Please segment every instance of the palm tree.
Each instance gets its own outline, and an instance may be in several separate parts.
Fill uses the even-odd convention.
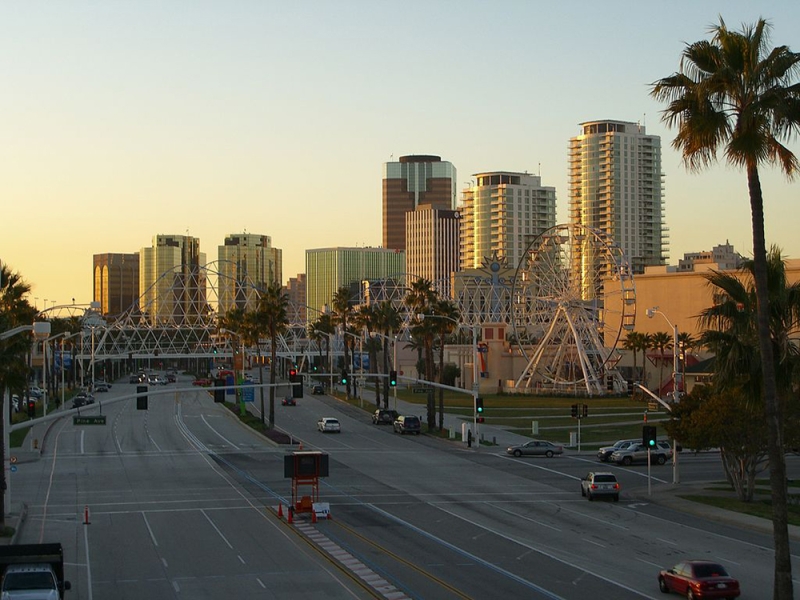
[[[666,351],[673,349],[673,336],[666,332],[658,332],[651,335],[651,347],[659,352],[658,356],[659,360],[660,371],[659,378],[658,395],[661,396],[663,388],[663,374]]]
[[[460,314],[455,304],[449,300],[438,300],[434,305],[434,310],[436,315],[443,317],[439,319],[434,319],[439,335],[439,356],[438,383],[444,384],[444,353],[446,337],[454,331],[458,326],[457,322],[460,318]],[[444,414],[444,387],[439,387],[439,416],[438,427],[441,432],[444,428],[443,422]]]
[[[376,316],[376,310],[374,306],[365,304],[360,306],[355,312],[353,318],[353,323],[362,333],[366,332],[366,340],[365,344],[368,352],[370,367],[370,371],[374,371],[377,364],[377,351],[380,345],[372,337],[372,332],[375,328]],[[380,408],[380,378],[374,378],[376,408]]]
[[[415,316],[412,321],[414,324],[411,330],[414,337],[421,340],[424,353],[425,377],[426,381],[433,381],[434,374],[433,341],[437,333],[437,319],[420,319]],[[414,282],[404,300],[410,312],[415,315],[433,314],[433,306],[437,300],[437,296],[429,280],[422,278]],[[433,395],[431,391],[428,395],[427,410],[427,423],[430,430],[435,428],[435,408]]]
[[[800,54],[792,52],[787,46],[768,47],[770,26],[763,18],[739,31],[730,31],[720,17],[719,25],[712,27],[713,39],[687,44],[683,51],[679,71],[654,83],[651,93],[657,99],[669,102],[662,119],[670,126],[678,126],[678,132],[672,146],[682,151],[685,164],[692,170],[699,170],[716,161],[718,149],[722,148],[728,163],[746,170],[751,212],[753,243],[753,272],[757,302],[758,338],[762,367],[764,407],[769,434],[769,455],[775,553],[774,598],[790,600],[793,596],[787,510],[786,467],[782,444],[783,436],[782,413],[778,398],[771,340],[763,198],[759,173],[760,165],[776,163],[789,179],[797,174],[800,162],[784,144],[800,131],[800,86],[796,81],[800,66]]]
[[[647,380],[647,374],[646,370],[648,358],[647,357],[647,351],[654,347],[652,342],[653,338],[652,334],[643,333],[639,339],[639,348],[643,354],[643,363],[641,377],[641,385],[642,385],[649,389],[649,386]]]
[[[684,393],[686,390],[685,378],[686,368],[686,361],[692,349],[698,347],[698,340],[689,333],[687,332],[679,332],[678,337],[680,366],[681,370],[681,389]],[[677,389],[673,392],[678,393]]]
[[[332,306],[334,313],[336,323],[340,326],[343,333],[344,355],[344,369],[350,364],[348,347],[349,349],[348,330],[348,323],[353,314],[353,307],[350,301],[351,297],[349,287],[343,286],[336,291],[332,300]],[[351,394],[351,386],[350,388],[351,377],[348,377],[346,384],[346,398],[349,399]]]
[[[30,304],[26,298],[30,291],[30,285],[25,282],[19,273],[14,273],[4,264],[0,264],[0,332],[5,332],[20,326],[32,324],[37,313],[36,309]],[[29,370],[25,358],[30,350],[31,340],[29,335],[18,334],[0,341],[0,399],[5,397],[6,389],[15,388],[21,389],[27,384]],[[6,485],[5,471],[0,476],[0,506],[4,505]],[[6,440],[5,419],[0,418],[0,440]],[[4,444],[0,443],[0,464],[5,464],[5,451]],[[0,510],[0,529],[5,528],[5,511]],[[8,411],[12,410],[9,402]]]
[[[633,356],[633,375],[634,381],[637,375],[638,367],[637,358],[641,343],[640,337],[641,339],[642,333],[632,331],[627,333],[626,337],[623,341],[623,348],[631,352]]]
[[[260,328],[270,338],[271,350],[270,389],[269,428],[274,428],[275,422],[275,388],[277,368],[277,354],[278,336],[284,333],[288,327],[288,297],[283,291],[279,283],[273,282],[267,288],[259,299],[256,318]],[[264,417],[264,411],[262,405],[262,424]]]
[[[326,350],[325,354],[326,358],[326,368],[331,377],[333,376],[334,368],[331,362],[331,347],[330,340],[336,329],[332,314],[325,313],[320,315],[317,321],[312,324],[313,336],[321,342],[324,337]]]
[[[382,350],[383,356],[383,373],[386,374],[390,371],[388,364],[388,346],[391,336],[397,331],[401,324],[401,320],[400,313],[391,301],[385,300],[377,305],[375,310],[376,322],[376,328],[381,332],[383,336],[382,340],[383,344]],[[384,408],[388,408],[389,386],[389,382],[388,377],[384,379]],[[397,365],[392,363],[392,369],[396,371]],[[397,340],[393,341],[396,345]]]

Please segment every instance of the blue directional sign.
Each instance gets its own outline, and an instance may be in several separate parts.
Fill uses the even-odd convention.
[[[243,402],[254,402],[255,398],[255,388],[251,386],[246,386],[242,388],[243,392]]]

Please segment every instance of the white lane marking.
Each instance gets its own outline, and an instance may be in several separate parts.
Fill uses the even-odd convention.
[[[141,512],[141,514],[144,520],[145,524],[153,542],[154,546],[158,547],[158,543],[153,531],[150,525],[146,515],[145,512]]]
[[[266,587],[264,583],[259,579],[261,578],[256,577],[256,580],[262,588],[266,589]]]
[[[584,541],[598,546],[602,548],[605,548],[606,546],[590,539],[584,538],[583,539]]]
[[[538,525],[549,528],[555,531],[560,532],[563,530],[548,524],[510,510],[504,508],[497,505],[493,503],[489,503],[489,505],[498,510],[519,518],[535,523]]]
[[[246,564],[245,560],[239,555],[237,553],[237,558],[239,559],[242,564]]]
[[[206,512],[205,510],[201,510],[201,512],[221,538],[227,544],[230,549],[233,549],[233,547],[228,540],[222,533]]]
[[[83,455],[85,451],[85,430],[81,429],[80,442],[80,454]]]
[[[661,542],[676,546],[678,545],[676,542],[662,538],[657,538],[657,541],[661,541]]]
[[[161,560],[164,567],[166,569],[168,568],[168,564],[166,559],[162,557]]]
[[[201,416],[202,420],[207,427],[219,437],[232,447],[238,450],[238,446],[226,438],[218,431],[212,427],[204,415]]]
[[[84,543],[86,559],[87,579],[87,600],[92,600],[93,596],[92,586],[91,567],[90,559],[89,554],[88,531],[88,526],[83,526],[84,538]]]

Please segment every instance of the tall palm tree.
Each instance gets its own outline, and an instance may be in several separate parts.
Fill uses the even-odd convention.
[[[336,292],[332,300],[332,306],[334,313],[336,323],[340,326],[343,333],[344,362],[345,370],[350,363],[349,356],[349,336],[347,335],[349,324],[353,314],[353,307],[351,303],[350,289],[346,286],[342,286]],[[348,400],[351,395],[351,383],[352,375],[347,378],[346,387],[346,396]]]
[[[762,369],[765,415],[769,433],[769,457],[773,515],[773,532],[775,549],[774,598],[788,600],[793,597],[787,509],[786,468],[782,444],[783,437],[781,408],[778,401],[771,339],[763,197],[759,173],[760,166],[765,164],[778,165],[787,177],[795,177],[800,166],[798,159],[784,144],[800,132],[800,85],[796,82],[800,68],[800,54],[793,52],[786,46],[770,47],[770,26],[763,18],[739,31],[730,31],[720,17],[719,25],[712,27],[712,39],[688,44],[683,51],[679,71],[654,83],[651,92],[656,99],[669,102],[662,119],[670,126],[677,126],[679,131],[672,145],[682,152],[685,164],[692,170],[700,170],[716,161],[718,149],[722,149],[729,164],[746,170],[752,221],[754,278],[757,301],[758,337]]]
[[[436,302],[433,307],[436,315],[444,317],[440,319],[434,319],[439,335],[439,340],[438,344],[439,354],[438,383],[444,384],[444,351],[447,336],[451,334],[458,326],[457,322],[460,318],[460,313],[454,302],[444,299]],[[444,428],[443,422],[444,418],[444,387],[439,387],[439,412],[438,427],[441,432]]]
[[[648,363],[647,351],[654,347],[652,341],[653,337],[652,334],[643,333],[639,339],[639,348],[643,354],[643,363],[641,375],[641,385],[642,385],[649,389],[649,386],[647,380],[647,361]]]
[[[628,351],[632,352],[633,358],[633,378],[636,378],[638,370],[638,364],[637,360],[641,342],[640,338],[642,334],[638,332],[632,331],[627,333],[626,337],[623,341],[623,348]]]
[[[36,309],[26,299],[30,291],[30,285],[25,282],[19,273],[12,272],[5,264],[0,264],[0,332],[5,332],[19,326],[32,324],[37,313]],[[29,369],[25,359],[31,348],[31,336],[24,334],[18,334],[0,341],[0,407],[7,390],[15,387],[21,389],[27,384]],[[3,506],[6,488],[5,471],[0,476],[0,506]],[[0,414],[0,440],[4,440],[7,433],[5,429],[5,421]],[[0,464],[5,464],[5,453],[4,444],[0,443]],[[5,511],[0,510],[0,529],[5,528]],[[10,402],[7,410],[11,410]]]
[[[374,305],[365,304],[360,306],[354,313],[353,320],[354,325],[363,333],[366,332],[366,338],[365,345],[368,352],[370,367],[370,372],[376,372],[377,360],[377,351],[380,345],[377,341],[372,339],[372,333],[376,327],[376,310]],[[380,408],[380,378],[374,378],[376,408]]]
[[[388,349],[389,341],[393,335],[397,332],[402,322],[399,310],[394,305],[390,300],[384,300],[377,305],[375,311],[377,329],[382,333],[383,373],[387,375],[389,371],[388,360]],[[388,408],[389,386],[389,381],[387,376],[384,380],[384,408]],[[397,370],[397,364],[392,364],[392,370]],[[396,345],[397,340],[393,341]]]
[[[262,331],[269,336],[271,347],[270,390],[269,427],[274,429],[275,421],[275,388],[277,369],[277,357],[278,336],[284,333],[288,328],[288,297],[283,291],[279,283],[273,281],[267,288],[259,299],[256,318]],[[262,424],[264,417],[264,411],[262,405]]]
[[[685,382],[686,378],[686,366],[687,358],[690,354],[692,349],[698,347],[698,340],[688,332],[681,332],[678,334],[679,354],[681,374],[681,389],[684,393],[686,390],[686,386]],[[677,393],[679,390],[672,390]]]
[[[436,323],[437,319],[420,319],[415,316],[412,320],[413,325],[411,329],[413,337],[421,339],[424,353],[425,377],[426,381],[434,381],[434,368],[433,345],[439,324]],[[409,312],[415,315],[433,314],[433,307],[437,299],[437,295],[429,280],[422,278],[413,282],[404,300]],[[427,406],[427,423],[430,430],[435,429],[435,407],[433,393],[429,391]]]
[[[659,373],[659,378],[658,393],[660,397],[663,389],[663,375],[666,351],[673,349],[673,336],[666,332],[658,332],[651,335],[651,348],[658,350],[658,357],[660,370]]]
[[[326,366],[327,372],[333,377],[334,367],[331,362],[331,337],[335,332],[336,328],[333,315],[325,313],[321,315],[312,325],[314,335],[318,335],[321,342],[324,337],[325,346]]]

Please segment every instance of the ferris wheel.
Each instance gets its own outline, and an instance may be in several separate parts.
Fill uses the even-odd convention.
[[[531,242],[519,263],[514,277],[512,320],[514,334],[520,353],[528,362],[516,382],[516,388],[543,393],[585,393],[590,396],[625,392],[628,384],[615,368],[620,356],[616,349],[624,331],[633,330],[635,314],[635,290],[632,275],[623,251],[597,230],[573,223],[549,228]]]

